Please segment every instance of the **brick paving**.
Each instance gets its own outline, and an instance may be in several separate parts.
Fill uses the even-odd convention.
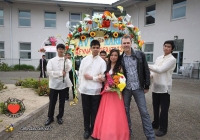
[[[173,79],[173,87],[171,95],[171,101],[169,113],[169,123],[168,134],[161,138],[156,137],[156,139],[169,140],[200,140],[200,117],[199,119],[200,114],[200,110],[198,110],[200,103],[200,80],[194,79]],[[65,107],[64,121],[63,125],[58,125],[56,121],[51,124],[51,131],[19,131],[7,140],[26,140],[28,139],[33,140],[37,139],[48,140],[83,140],[83,132],[84,134],[83,125],[83,119],[80,94],[78,96],[80,100],[78,104],[74,106],[70,106],[68,101],[66,102]],[[142,128],[141,119],[136,105],[133,99],[131,105],[131,117],[133,126],[134,138],[133,140],[146,140]],[[5,83],[15,83],[15,81],[10,79],[31,77],[36,78],[39,76],[39,72],[0,72],[0,80]],[[24,127],[28,128],[45,127],[43,125],[47,118],[47,113],[48,107],[45,113],[34,120]],[[152,121],[152,116],[153,112],[152,109],[152,105],[151,92],[147,92],[146,97],[147,105],[151,119]],[[55,114],[57,114],[58,106],[56,108]],[[72,99],[72,95],[70,93],[70,99]]]

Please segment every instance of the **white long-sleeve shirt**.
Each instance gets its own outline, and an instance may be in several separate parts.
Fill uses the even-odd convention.
[[[101,91],[102,85],[102,83],[98,81],[98,75],[104,75],[104,73],[106,70],[106,62],[99,56],[92,57],[94,56],[91,55],[89,55],[85,57],[81,62],[79,70],[79,87],[78,89],[81,94],[94,95],[99,95]],[[84,78],[84,74],[88,74],[93,77],[93,80],[87,80]]]
[[[166,56],[163,55],[157,58],[154,65],[149,65],[150,71],[151,71],[151,75],[153,79],[152,78],[152,83],[151,88],[152,92],[159,93],[169,93],[171,92],[172,84],[172,77],[173,71],[175,68],[176,64],[176,60],[172,54],[169,54]]]
[[[72,85],[72,84],[69,78],[69,71],[71,70],[72,66],[72,62],[68,59],[66,59],[65,64],[65,68],[66,76],[64,78],[64,84],[63,82],[63,78],[64,62],[64,57],[59,57],[57,56],[53,58],[48,61],[47,68],[47,73],[49,76],[49,88],[50,88],[54,89],[59,90],[63,89],[67,87],[71,87]]]

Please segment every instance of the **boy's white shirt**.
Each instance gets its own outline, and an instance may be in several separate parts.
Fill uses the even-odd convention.
[[[57,56],[53,58],[48,61],[47,68],[47,73],[49,76],[49,88],[50,88],[54,89],[59,90],[63,89],[67,87],[71,87],[72,85],[72,84],[69,78],[69,71],[70,71],[72,67],[72,63],[71,60],[67,59],[66,58],[65,64],[65,68],[66,76],[64,78],[64,84],[63,81],[63,77],[64,61],[64,57],[59,57]]]
[[[170,93],[172,88],[172,75],[174,70],[176,66],[176,60],[172,54],[169,54],[166,56],[163,55],[157,58],[154,65],[149,65],[149,66],[151,73],[152,82],[151,87],[152,92],[159,93]]]
[[[81,62],[79,70],[79,77],[78,75],[79,86],[78,90],[81,94],[94,95],[99,95],[101,91],[102,86],[102,82],[100,82],[98,81],[99,75],[102,75],[104,78],[104,73],[106,70],[106,62],[99,56],[92,57],[94,56],[91,55],[89,55],[85,57]],[[84,78],[84,74],[88,74],[93,77],[93,80],[87,80]]]

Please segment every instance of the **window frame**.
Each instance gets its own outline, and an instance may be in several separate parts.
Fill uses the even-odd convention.
[[[0,9],[1,10],[3,11],[3,16],[1,17],[0,18],[1,19],[3,19],[3,24],[1,25],[0,26],[0,27],[4,26],[4,14],[4,10],[5,9],[1,8]]]
[[[145,55],[145,59],[146,58],[146,54],[150,54],[154,55],[154,42],[145,42],[145,45],[148,44],[153,44],[153,51],[151,52],[145,52],[145,48],[146,46],[144,46],[143,51]],[[155,61],[153,60],[151,61],[146,61],[149,63],[153,63]],[[153,57],[153,56],[152,55],[152,57]]]
[[[71,22],[75,22],[80,23],[78,22],[82,21],[82,13],[81,12],[69,12],[69,16],[70,26],[73,28],[71,25]],[[72,13],[75,14],[80,14],[80,20],[71,20],[71,15]]]
[[[31,27],[31,10],[25,10],[19,9],[18,12],[18,27],[22,27],[29,28]],[[20,19],[30,19],[30,26],[21,26],[20,23]],[[30,12],[30,18],[24,17],[20,17],[20,11],[23,11]]]
[[[44,28],[51,29],[56,29],[57,25],[57,15],[56,11],[44,11]],[[55,27],[47,27],[45,26],[45,22],[46,20],[50,20],[55,21]],[[55,19],[47,18],[45,18],[45,13],[55,13]]]
[[[144,19],[145,17],[144,21],[144,25],[147,26],[155,25],[156,19],[156,3],[152,3],[154,4],[147,5],[145,8]],[[155,19],[154,23],[148,24],[146,24],[147,19],[146,21],[147,17],[151,16],[146,14],[147,13],[146,10],[147,12],[147,7],[149,7],[155,5]]]
[[[27,60],[31,60],[32,58],[32,54],[30,58],[21,58],[20,52],[30,52],[31,54],[31,42],[19,42],[19,59]],[[21,45],[22,44],[30,44],[30,50],[22,50],[20,49]]]
[[[173,6],[173,1],[175,0],[172,0],[171,3],[171,21],[182,19],[186,18],[187,2],[187,0],[185,0],[186,2],[186,3],[180,6],[178,6],[175,8]],[[174,9],[178,9],[179,8],[186,6],[184,7],[186,7],[185,14],[185,16],[184,17],[174,18],[173,17],[173,13]]]
[[[0,59],[5,59],[5,43],[4,41],[0,41],[0,43],[3,43],[3,47],[4,47],[2,50],[0,47],[0,52],[3,52],[4,56],[4,57],[1,58],[0,56]]]

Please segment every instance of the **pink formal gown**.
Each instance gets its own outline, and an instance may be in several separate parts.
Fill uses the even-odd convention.
[[[102,94],[102,96],[98,111],[96,118],[92,136],[94,138],[102,140],[129,140],[130,135],[129,134],[129,130],[128,123],[125,110],[123,98],[121,100],[116,92],[105,92],[105,89],[108,84],[106,84],[104,90],[101,94]]]

